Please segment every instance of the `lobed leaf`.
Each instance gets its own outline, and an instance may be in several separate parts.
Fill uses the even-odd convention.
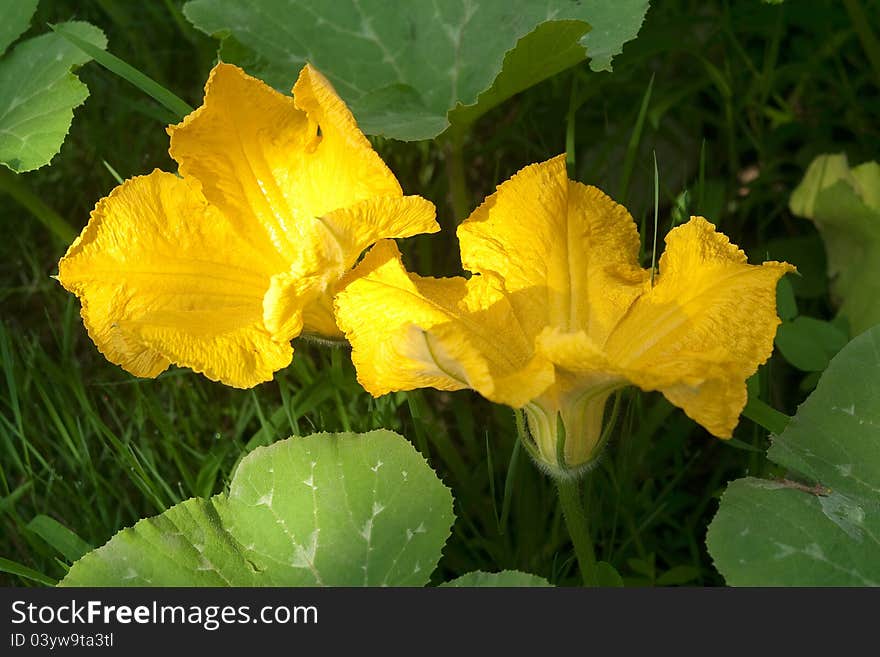
[[[0,55],[23,33],[27,30],[38,5],[38,0],[0,0]]]
[[[77,561],[60,584],[74,586],[423,586],[438,563],[453,520],[452,496],[418,452],[400,435],[381,429],[364,434],[321,434],[285,440],[257,449],[242,460],[231,481],[229,492],[208,499],[192,498],[118,533],[108,543]]]
[[[542,577],[518,571],[507,570],[495,573],[490,573],[479,571],[472,572],[440,585],[446,587],[551,587],[550,583]]]
[[[92,59],[59,35],[52,33],[26,40],[20,43],[0,61],[0,162],[19,174],[46,165],[59,150],[72,122],[74,108],[83,103],[88,96],[88,89],[71,71]],[[106,48],[106,39],[102,31],[93,25],[82,22],[71,22],[63,25],[67,30],[81,39],[101,48]]]
[[[785,479],[770,481],[750,477],[732,482],[722,497],[718,513],[709,527],[707,545],[717,567],[730,585],[815,586],[880,586],[880,461],[880,325],[861,334],[833,358],[815,390],[801,406],[784,431],[773,438],[768,457],[791,472]]]
[[[346,100],[365,132],[409,141],[436,137],[452,123],[466,125],[499,102],[590,56],[593,70],[611,70],[611,59],[622,50],[623,44],[635,37],[647,12],[648,0],[586,0],[576,3],[563,0],[509,0],[438,2],[431,0],[347,0],[333,3],[304,0],[258,0],[247,4],[230,0],[192,0],[185,5],[184,14],[200,30],[222,39],[220,58],[239,65],[283,91],[289,90],[300,67],[308,61],[322,71]]]

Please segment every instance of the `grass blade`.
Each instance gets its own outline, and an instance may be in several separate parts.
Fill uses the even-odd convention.
[[[878,84],[880,84],[880,42],[871,28],[871,22],[866,14],[859,0],[844,0],[843,3],[850,18],[854,29],[858,37],[876,76]]]
[[[173,113],[180,119],[192,112],[193,108],[172,92],[166,88],[117,57],[85,41],[63,27],[54,25],[50,28],[75,45],[106,69],[117,75],[150,96]]]
[[[55,586],[57,582],[44,574],[16,562],[0,557],[0,572],[5,572],[49,586]]]
[[[102,160],[103,165],[108,171],[117,183],[118,184],[123,184],[123,180],[118,173],[106,160]]]
[[[569,178],[573,178],[575,174],[575,145],[576,113],[578,108],[577,99],[577,77],[573,77],[571,89],[570,93],[569,106],[566,119],[566,137],[565,141],[566,147],[566,164]]]
[[[746,405],[742,412],[743,416],[751,420],[769,432],[778,435],[785,429],[791,418],[783,413],[778,411],[759,399],[750,396]]]
[[[656,153],[656,149],[653,153],[654,177],[654,222],[652,255],[651,268],[651,287],[653,287],[655,278],[656,268],[657,235],[659,226],[659,174]]]
[[[501,520],[497,503],[497,498],[494,471],[494,465],[488,431],[485,437],[486,454],[490,494],[492,502],[493,512],[498,530],[501,532]]]
[[[0,165],[0,192],[4,192],[33,215],[63,244],[68,244],[74,240],[78,233],[68,222],[30,190],[23,178],[13,173],[4,167]]]
[[[75,562],[88,552],[92,550],[91,546],[72,531],[52,518],[43,514],[35,516],[28,524],[27,528],[39,536],[47,543],[65,557],[69,562]]]
[[[504,495],[502,504],[501,519],[501,534],[507,533],[508,520],[513,496],[513,492],[521,447],[521,442],[515,439],[513,446],[508,466],[504,489]]]
[[[631,177],[635,164],[648,107],[650,103],[654,80],[654,75],[652,74],[649,84],[645,92],[633,131],[628,144],[624,163],[621,187],[617,197],[618,202],[625,204]]]

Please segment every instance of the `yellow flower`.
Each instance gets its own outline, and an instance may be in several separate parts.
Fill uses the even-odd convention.
[[[337,321],[351,343],[360,383],[374,395],[428,386],[444,390],[474,389],[490,400],[525,410],[538,459],[551,470],[570,473],[594,461],[601,446],[603,413],[610,394],[628,384],[659,391],[717,437],[730,437],[746,401],[745,381],[771,354],[776,327],[775,291],[778,278],[795,268],[785,263],[747,264],[746,255],[699,216],[670,232],[653,286],[649,272],[638,265],[639,235],[630,214],[597,189],[567,179],[563,155],[546,162],[528,166],[500,186],[458,229],[463,266],[475,275],[469,278],[426,279],[405,271],[393,241],[379,242],[355,270],[357,278],[336,296]]]
[[[341,280],[368,246],[380,239],[437,231],[433,204],[417,196],[403,196],[400,185],[360,131],[352,115],[326,79],[306,64],[288,98],[234,66],[220,63],[213,69],[206,85],[204,105],[170,129],[171,155],[179,165],[180,177],[157,170],[125,182],[97,204],[85,229],[59,263],[59,282],[81,299],[84,323],[93,341],[107,358],[135,375],[153,378],[172,364],[189,367],[228,385],[250,388],[290,363],[293,351],[289,341],[302,332],[341,338],[333,316],[332,299]]]

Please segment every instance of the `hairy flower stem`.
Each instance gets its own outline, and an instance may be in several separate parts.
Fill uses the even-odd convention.
[[[573,477],[557,477],[556,481],[560,504],[562,508],[565,521],[574,547],[579,569],[585,586],[595,586],[596,558],[593,543],[580,497],[578,479]]]
[[[574,546],[579,568],[584,586],[596,586],[596,559],[591,536],[580,496],[579,477],[573,472],[558,472],[551,475],[557,486],[560,504],[568,531]],[[522,409],[515,409],[514,414],[519,444],[532,456],[535,463],[540,467],[542,462],[538,449],[529,434],[525,413]]]

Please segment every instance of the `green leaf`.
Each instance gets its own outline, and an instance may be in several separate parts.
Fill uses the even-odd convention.
[[[656,583],[657,586],[679,586],[687,584],[697,579],[700,574],[700,570],[696,567],[684,565],[672,567],[657,578]]]
[[[229,0],[192,0],[184,6],[185,15],[198,29],[222,39],[220,58],[239,65],[283,91],[290,89],[301,66],[308,60],[326,75],[353,110],[364,132],[405,140],[429,139],[443,132],[451,122],[466,125],[503,100],[590,56],[593,70],[610,70],[612,58],[637,34],[648,7],[648,0],[585,0],[577,3],[564,0],[496,0],[480,2],[436,2],[432,0],[374,0],[315,3],[304,0],[258,0],[246,3]]]
[[[822,371],[827,367],[830,361],[847,343],[848,337],[846,333],[832,323],[808,317],[801,316],[781,324],[775,338],[775,344],[785,359],[798,369],[805,371]]]
[[[490,573],[479,571],[472,572],[440,585],[443,587],[551,587],[550,583],[542,577],[513,570],[507,570],[496,573]]]
[[[23,33],[28,29],[31,19],[37,8],[38,0],[0,0],[0,55]]]
[[[229,492],[206,499],[192,498],[118,533],[106,544],[74,564],[61,584],[69,586],[362,586],[423,586],[436,566],[453,520],[451,493],[434,474],[421,455],[401,436],[381,429],[365,434],[321,434],[285,440],[255,450],[241,461],[231,481]]]
[[[74,108],[83,103],[88,95],[88,88],[74,76],[71,71],[89,61],[90,57],[57,34],[46,34],[20,43],[0,61],[0,162],[16,172],[29,171],[46,165],[59,150],[72,122]],[[106,47],[106,38],[100,29],[87,23],[72,22],[64,24],[70,32],[100,48]]]
[[[553,75],[566,69],[584,60],[585,52],[582,40],[590,31],[589,25],[581,21],[548,21],[537,26],[533,31],[519,39],[515,47],[505,54],[501,69],[490,88],[480,94],[474,104],[459,106],[449,112],[448,119],[452,125],[467,125],[473,122],[488,110],[514,95]]]
[[[784,321],[793,320],[798,314],[797,304],[792,284],[789,279],[790,277],[784,276],[779,281],[777,285],[777,311],[780,318]]]
[[[731,483],[722,497],[718,513],[708,529],[707,544],[716,566],[730,585],[880,586],[880,461],[880,325],[855,338],[831,362],[815,389],[782,433],[774,437],[767,457],[791,471],[787,477],[776,482],[748,477]]]
[[[812,234],[788,238],[780,238],[769,240],[764,246],[766,253],[764,260],[775,260],[788,262],[796,266],[798,271],[796,275],[783,277],[780,281],[787,281],[791,286],[796,296],[802,298],[815,298],[825,296],[828,288],[826,271],[827,267],[824,244],[817,232]]]
[[[655,574],[654,554],[650,554],[650,559],[632,558],[627,559],[627,563],[632,570],[636,573],[644,576],[653,581]]]
[[[78,560],[93,548],[72,531],[52,518],[45,515],[37,515],[28,523],[27,528],[39,536],[71,562]]]
[[[592,578],[595,586],[604,587],[613,587],[617,588],[625,586],[623,580],[619,573],[612,564],[604,561],[599,561],[596,565],[595,571]]]
[[[844,154],[820,156],[811,163],[803,180],[793,193],[790,200],[790,208],[793,213],[808,218],[814,222],[825,243],[827,254],[827,274],[832,283],[832,293],[840,307],[840,314],[847,318],[855,335],[880,322],[880,163],[870,162],[851,168]]]

